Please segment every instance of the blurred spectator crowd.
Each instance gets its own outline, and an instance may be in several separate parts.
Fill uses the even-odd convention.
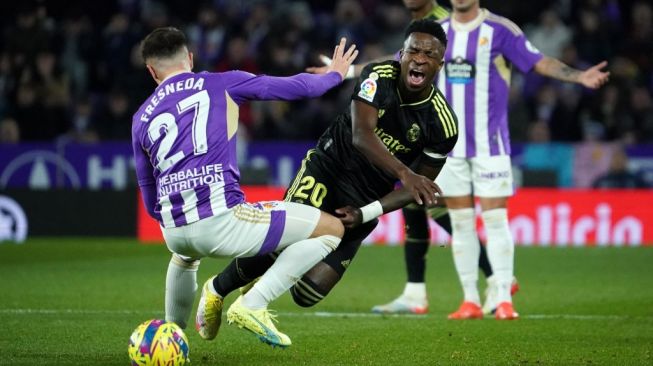
[[[361,49],[360,62],[395,52],[401,47],[404,29],[411,17],[400,0],[275,1],[219,0],[207,1],[175,0],[33,1],[0,3],[0,142],[67,140],[85,142],[129,139],[132,112],[147,98],[155,85],[140,60],[138,42],[155,27],[172,25],[185,30],[195,56],[195,70],[222,71],[233,69],[275,75],[288,75],[301,72],[308,66],[317,65],[319,53],[330,55],[338,37],[345,36]],[[607,59],[611,73],[610,83],[597,92],[539,77],[533,73],[526,75],[513,72],[510,122],[513,141],[559,142],[607,141],[628,145],[653,142],[653,6],[646,0],[544,0],[535,2],[518,0],[481,0],[481,5],[516,22],[542,52],[581,70]],[[241,110],[241,138],[248,140],[315,140],[340,110],[346,108],[353,84],[349,81],[321,98],[293,103],[279,102],[251,103]]]

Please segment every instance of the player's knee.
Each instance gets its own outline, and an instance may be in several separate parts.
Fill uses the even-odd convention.
[[[338,238],[342,238],[345,230],[343,225],[341,221],[335,217],[327,213],[321,212],[320,219],[317,226],[314,231],[312,236],[317,237],[325,235],[330,235],[334,236]]]
[[[190,257],[183,256],[176,253],[173,253],[171,257],[171,264],[173,264],[179,267],[192,270],[197,270],[198,266],[199,268],[200,261],[199,259],[195,259]]]

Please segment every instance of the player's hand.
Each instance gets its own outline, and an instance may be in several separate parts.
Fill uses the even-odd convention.
[[[359,226],[362,222],[362,213],[360,209],[352,206],[346,206],[335,210],[336,215],[347,229],[351,229]]]
[[[606,83],[609,79],[610,72],[605,72],[600,70],[607,66],[607,61],[604,61],[582,72],[579,78],[580,83],[584,86],[591,89],[596,89],[600,87]]]
[[[428,206],[436,205],[438,196],[442,196],[442,192],[439,186],[432,180],[424,176],[415,173],[409,170],[408,170],[400,178],[403,188],[409,191],[417,204],[421,205],[425,204]]]

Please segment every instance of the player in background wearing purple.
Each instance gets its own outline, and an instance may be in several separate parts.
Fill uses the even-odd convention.
[[[449,319],[474,319],[483,317],[477,285],[479,249],[477,239],[474,197],[479,198],[487,239],[487,251],[494,273],[487,299],[484,305],[485,312],[494,312],[496,319],[514,319],[519,316],[514,310],[510,290],[513,277],[514,257],[514,244],[508,224],[507,199],[513,192],[508,125],[508,101],[511,64],[524,73],[533,70],[539,74],[556,79],[580,84],[593,90],[607,82],[610,73],[601,71],[608,63],[602,62],[584,71],[576,70],[555,59],[542,54],[530,44],[519,27],[509,20],[480,7],[479,0],[452,0],[453,12],[451,17],[441,22],[451,43],[445,54],[445,68],[437,83],[459,118],[460,137],[443,170],[436,180],[444,192],[453,227],[452,249],[455,266],[464,292],[464,301],[458,310],[449,315]]]
[[[185,35],[174,27],[154,29],[141,44],[142,58],[158,87],[133,116],[132,136],[137,178],[148,213],[159,221],[167,247],[173,253],[167,272],[165,298],[165,318],[186,328],[197,287],[195,275],[202,257],[244,257],[262,255],[284,248],[277,260],[246,295],[238,298],[229,309],[228,321],[254,333],[263,341],[274,346],[286,347],[291,344],[289,337],[277,330],[267,309],[268,304],[287,290],[307,271],[338,246],[345,230],[338,219],[316,208],[295,203],[278,201],[247,203],[239,185],[240,175],[236,158],[236,133],[238,125],[238,106],[247,100],[292,100],[319,96],[340,83],[356,55],[355,45],[346,50],[344,37],[334,51],[334,62],[329,73],[322,75],[303,74],[287,77],[257,76],[246,72],[232,71],[221,73],[193,72],[193,55],[189,52]],[[221,319],[210,314],[211,307],[223,305],[208,281],[203,289],[196,325],[201,336],[206,339],[215,338]]]

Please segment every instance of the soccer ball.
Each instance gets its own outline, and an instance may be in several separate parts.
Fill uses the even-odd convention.
[[[179,326],[172,322],[167,322],[163,320],[153,319],[144,322],[137,327],[131,335],[129,340],[128,351],[132,366],[179,366],[189,364],[189,347],[187,337]]]

